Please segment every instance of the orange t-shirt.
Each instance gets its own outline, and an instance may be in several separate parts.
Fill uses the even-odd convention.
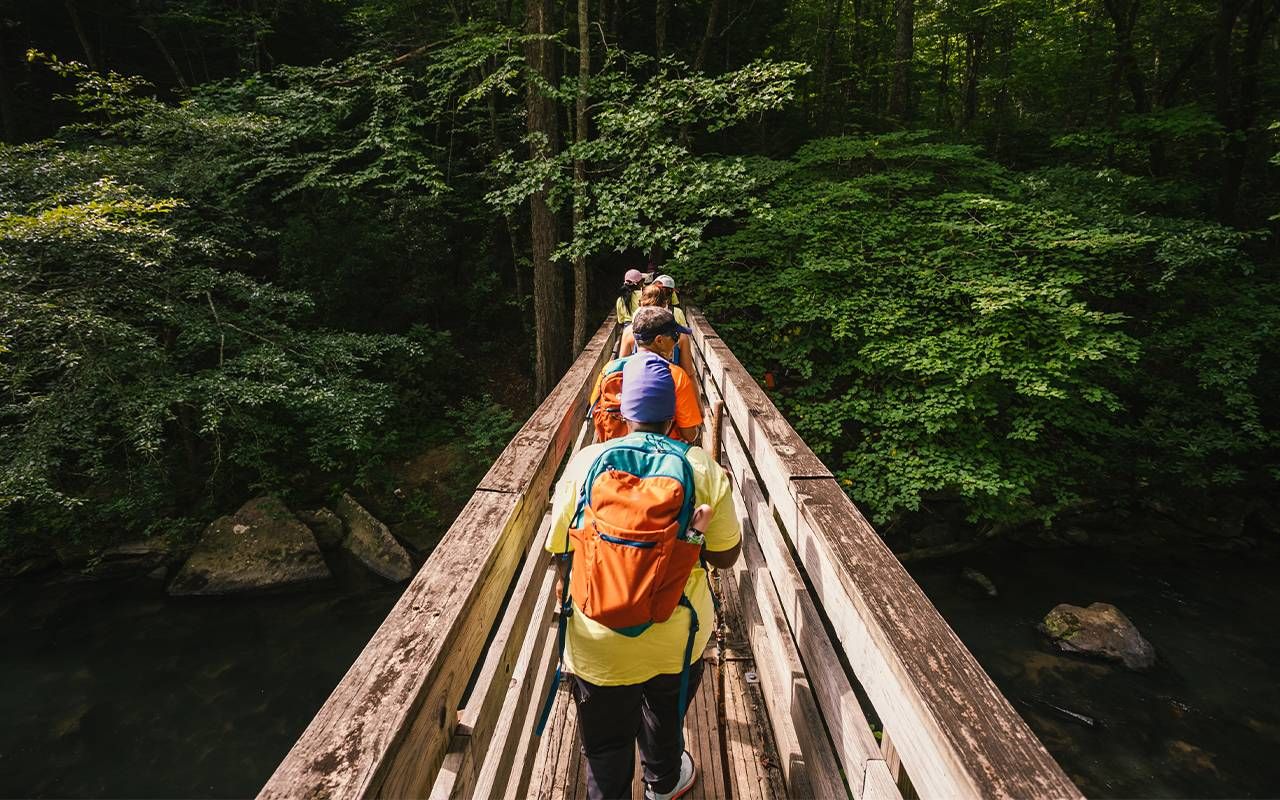
[[[677,428],[693,428],[701,425],[703,420],[698,400],[698,391],[693,381],[683,368],[677,365],[668,363],[673,379],[676,397],[674,422]]]
[[[677,433],[679,428],[692,428],[700,426],[703,420],[698,399],[698,391],[693,381],[683,368],[669,362],[665,362],[671,371],[675,392],[675,408],[674,425]],[[599,397],[602,380],[609,365],[606,366],[597,377],[591,396],[591,403],[594,404]]]

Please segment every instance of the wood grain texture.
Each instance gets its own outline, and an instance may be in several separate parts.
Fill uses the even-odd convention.
[[[452,740],[458,704],[484,647],[518,563],[546,509],[550,484],[575,432],[579,431],[590,385],[616,334],[612,318],[607,319],[573,367],[490,469],[487,488],[478,489],[341,682],[261,791],[261,798],[424,797],[431,789]]]
[[[526,650],[523,646],[527,638],[548,635],[550,580],[547,575],[552,559],[543,546],[550,528],[551,518],[548,511],[528,547],[524,563],[492,639],[487,646],[484,660],[473,681],[469,695],[458,714],[458,723],[445,765],[432,788],[431,800],[471,797],[491,740],[502,722],[502,736],[510,732],[511,716],[528,705],[528,699],[519,695],[528,693],[528,659],[522,657]],[[593,427],[585,421],[580,427],[566,461],[592,439]],[[508,695],[514,692],[518,694],[508,708]],[[509,719],[503,720],[504,709]]]
[[[421,746],[432,771],[440,764],[454,723],[454,711],[488,632],[489,623],[509,577],[501,574],[519,555],[522,498],[514,494],[479,492],[472,497],[423,569],[417,574],[377,632],[261,792],[260,798],[359,797],[376,794],[389,779],[403,780],[405,762],[398,757],[410,741]]]
[[[586,797],[586,765],[581,753],[576,711],[566,684],[559,692],[547,728],[539,744],[527,797],[543,800],[573,800]],[[727,788],[731,780],[720,756],[722,731],[714,719],[717,700],[716,664],[711,659],[704,664],[704,678],[691,701],[684,725],[686,748],[694,756],[699,772],[699,778],[689,793],[684,796],[685,800],[721,800],[729,795]],[[632,784],[632,798],[643,797],[642,765],[637,751]],[[734,800],[763,800],[767,797],[758,788],[744,795],[733,794]]]
[[[550,690],[557,661],[557,640],[550,630],[554,623],[549,622],[530,670],[533,678],[529,683],[527,698],[522,687],[520,694],[523,707],[518,706],[510,724],[514,726],[506,741],[512,748],[510,762],[505,765],[507,772],[505,786],[495,778],[492,790],[488,790],[486,773],[493,760],[492,754],[487,758],[475,796],[495,798],[500,796],[510,800],[519,800],[528,796],[531,788],[531,780],[536,762],[534,757],[545,737],[535,737],[534,732],[544,699]],[[552,602],[551,607],[553,612],[556,604]]]
[[[789,725],[794,731],[805,766],[805,774],[814,797],[845,798],[849,795],[814,697],[811,686],[792,637],[754,532],[749,535],[744,531],[743,561],[750,579],[740,583],[741,596],[749,614],[759,613],[759,624],[752,628],[751,645],[773,729]],[[788,775],[788,794],[796,795],[802,791]],[[739,514],[745,511],[739,502]],[[753,602],[757,608],[749,610]]]
[[[736,493],[741,500],[742,512],[750,523],[776,589],[783,611],[834,744],[835,750],[855,797],[860,797],[863,774],[868,760],[880,760],[880,750],[848,676],[828,636],[821,617],[774,519],[772,509],[747,456],[740,436],[730,420],[725,420],[723,434],[724,464],[730,473]],[[704,388],[715,403],[718,395],[714,382],[708,382]]]
[[[739,427],[754,462],[760,469],[773,468],[786,477],[831,477],[830,471],[803,441],[778,410],[754,378],[750,376],[734,354],[707,323],[702,315],[696,312],[691,315],[691,325],[704,368],[703,379],[714,380],[726,405],[726,412]]]
[[[1080,797],[1080,793],[1044,749],[833,479],[813,466],[815,458],[744,369],[699,313],[690,315],[706,376],[723,396],[730,417],[757,472],[761,488],[791,534],[800,566],[814,587],[815,601],[838,635],[838,643],[893,738],[908,774],[923,797]]]
[[[892,738],[908,775],[923,797],[964,796],[1026,798],[1077,798],[1081,795],[834,480],[811,479],[792,481],[798,516],[792,523],[797,554],[857,676]]]

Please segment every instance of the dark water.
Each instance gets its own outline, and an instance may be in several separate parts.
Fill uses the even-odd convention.
[[[1037,551],[1017,550],[977,554],[921,565],[910,570],[950,624],[1079,787],[1090,797],[1278,797],[1280,793],[1280,588],[1276,559],[1198,551],[1157,557],[1119,556],[1091,550]],[[1084,605],[1100,601],[1117,605],[1154,646],[1161,661],[1150,673],[1136,674],[1116,665],[1050,653],[1033,627],[1057,603]],[[998,598],[983,597],[958,575],[965,566],[980,570],[998,586]],[[1099,727],[1089,728],[1044,706],[1046,702],[1095,718]]]
[[[158,582],[0,584],[0,797],[247,797],[256,794],[383,619],[402,591],[345,560],[332,565],[339,579],[331,586],[296,594],[247,598],[167,598]]]

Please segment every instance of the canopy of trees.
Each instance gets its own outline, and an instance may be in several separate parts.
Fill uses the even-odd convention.
[[[996,528],[1136,503],[1202,516],[1216,504],[1255,507],[1277,489],[1277,248],[1280,88],[1277,0],[1074,0],[1067,2],[928,0],[526,0],[525,4],[380,0],[68,0],[0,7],[0,550],[185,531],[256,489],[315,494],[384,476],[388,464],[436,440],[466,439],[480,462],[554,382],[606,310],[623,269],[653,263],[677,276],[685,300],[702,305],[753,373],[771,373],[775,399],[860,503],[882,522],[940,508]]]

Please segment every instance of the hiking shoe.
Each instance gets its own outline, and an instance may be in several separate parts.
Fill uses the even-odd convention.
[[[679,778],[676,785],[671,791],[662,793],[655,792],[647,783],[644,795],[645,800],[674,800],[683,796],[691,789],[696,780],[697,774],[696,765],[688,751],[684,751],[682,755]]]

